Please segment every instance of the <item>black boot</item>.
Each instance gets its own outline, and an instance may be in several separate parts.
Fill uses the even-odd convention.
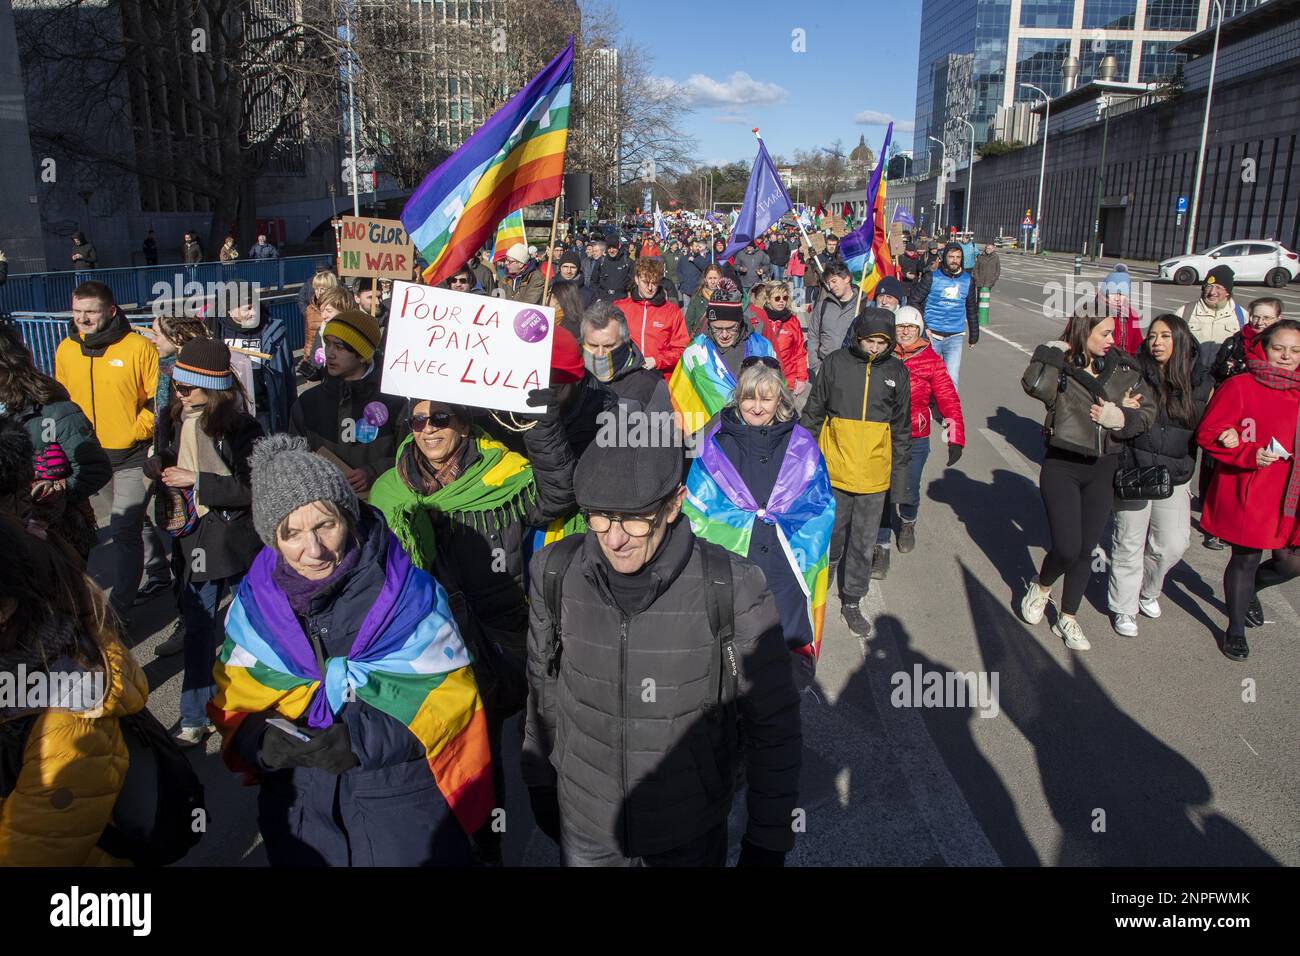
[[[879,545],[877,545],[873,552],[871,576],[873,580],[881,580],[885,579],[889,571],[890,559],[890,548]]]
[[[897,538],[897,546],[900,553],[909,553],[915,548],[915,521],[911,521],[901,520]]]
[[[854,598],[844,597],[842,601],[842,614],[851,631],[862,638],[870,635],[872,630],[871,624],[862,614],[859,605],[862,598]]]
[[[1222,653],[1231,660],[1239,662],[1245,661],[1249,654],[1249,647],[1244,635],[1236,635],[1226,632],[1221,648]]]
[[[1247,627],[1261,627],[1265,622],[1264,614],[1257,595],[1252,598],[1245,617],[1245,623]]]

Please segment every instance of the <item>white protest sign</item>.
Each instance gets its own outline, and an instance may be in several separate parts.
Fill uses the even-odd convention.
[[[555,309],[402,281],[394,283],[381,385],[386,394],[516,412],[537,412],[525,402],[530,390],[549,387]]]

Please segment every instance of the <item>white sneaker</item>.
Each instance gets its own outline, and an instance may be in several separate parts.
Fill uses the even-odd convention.
[[[1045,609],[1051,599],[1050,589],[1041,589],[1038,585],[1038,580],[1036,575],[1031,581],[1020,606],[1021,617],[1028,623],[1034,625],[1040,623],[1044,615]]]
[[[1091,648],[1090,643],[1082,631],[1080,626],[1075,618],[1067,615],[1061,615],[1052,627],[1052,632],[1063,639],[1067,647],[1072,650],[1085,651]]]
[[[1118,613],[1113,615],[1113,626],[1115,631],[1120,635],[1126,637],[1136,637],[1138,634],[1138,629],[1135,617],[1132,615]]]
[[[215,727],[210,724],[202,727],[182,727],[178,729],[173,738],[180,747],[191,747],[203,743],[207,736],[215,731]]]
[[[1142,614],[1148,617],[1155,619],[1160,617],[1162,612],[1158,599],[1154,599],[1148,600],[1139,598],[1139,609]]]

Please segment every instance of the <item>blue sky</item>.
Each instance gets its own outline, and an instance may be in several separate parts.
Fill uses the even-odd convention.
[[[622,0],[616,7],[625,33],[642,43],[653,59],[651,74],[672,81],[695,109],[682,125],[698,142],[697,157],[706,162],[751,161],[756,150],[751,128],[759,125],[770,152],[790,158],[796,149],[810,149],[840,139],[848,151],[863,133],[877,152],[886,130],[881,117],[895,119],[894,140],[907,150],[912,143],[921,0],[822,0],[809,4],[763,0],[724,2],[709,0]],[[795,29],[803,30],[805,52],[793,52]]]

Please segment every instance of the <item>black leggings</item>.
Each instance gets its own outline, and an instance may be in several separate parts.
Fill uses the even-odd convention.
[[[1040,473],[1040,492],[1045,505],[1051,538],[1051,545],[1038,574],[1040,587],[1049,588],[1064,575],[1062,613],[1075,615],[1080,605],[1090,576],[1092,551],[1099,541],[1113,510],[1113,477],[1117,464],[1117,456],[1091,458],[1049,448]]]
[[[1261,562],[1263,551],[1232,544],[1232,553],[1224,572],[1224,587],[1229,618],[1228,633],[1240,636],[1245,633],[1245,618],[1249,604],[1259,590],[1286,582],[1300,575],[1300,547],[1275,549],[1270,560]]]

